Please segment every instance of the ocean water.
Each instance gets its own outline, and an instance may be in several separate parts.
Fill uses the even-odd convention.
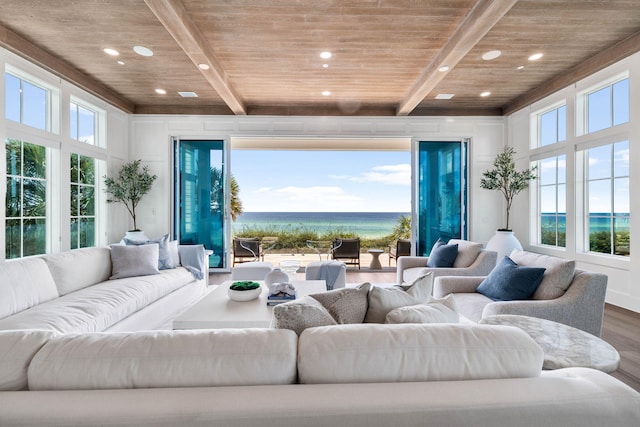
[[[591,233],[610,230],[610,219],[606,215],[608,214],[598,213],[592,213],[589,218],[590,232]],[[616,231],[629,231],[630,227],[630,217],[628,213],[623,214],[615,214],[615,225]],[[542,217],[542,229],[553,229],[555,226],[555,217]],[[566,231],[566,217],[563,215],[559,215],[558,220],[558,227],[559,231]]]
[[[410,213],[364,212],[347,213],[343,212],[244,212],[233,224],[232,228],[234,232],[240,232],[245,227],[255,227],[264,228],[273,227],[278,230],[289,228],[293,229],[304,228],[321,233],[331,230],[339,229],[345,232],[354,233],[363,238],[371,238],[382,237],[390,234],[401,215],[410,216]]]

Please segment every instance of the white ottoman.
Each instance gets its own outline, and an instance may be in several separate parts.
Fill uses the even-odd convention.
[[[266,262],[245,262],[247,263],[242,263],[233,268],[231,274],[231,279],[235,281],[246,280],[263,280],[268,273],[272,271],[273,267],[272,263]]]
[[[337,261],[315,261],[317,262],[312,262],[307,265],[305,271],[305,280],[325,280],[327,284],[327,290],[340,288],[344,288],[346,283],[346,266],[344,263]]]

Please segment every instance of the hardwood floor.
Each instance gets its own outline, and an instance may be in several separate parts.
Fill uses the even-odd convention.
[[[640,314],[622,308],[607,304],[605,308],[602,333],[601,337],[620,352],[620,365],[617,371],[611,375],[640,392]],[[361,283],[365,282],[378,283],[395,283],[396,272],[394,267],[373,271],[364,267],[360,270],[351,268],[347,269],[347,283]],[[210,280],[213,285],[230,279],[230,274],[211,274]]]

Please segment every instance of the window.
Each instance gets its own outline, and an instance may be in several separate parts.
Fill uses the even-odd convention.
[[[587,163],[585,167],[587,175],[586,182],[586,196],[587,204],[586,231],[588,235],[588,251],[593,252],[625,256],[630,256],[630,204],[629,181],[629,141],[624,141],[584,150]]]
[[[540,244],[561,247],[566,247],[566,155],[552,157],[543,159],[538,162],[539,177],[538,184],[538,195],[539,199],[538,206],[539,230],[539,235],[538,239]]]
[[[86,247],[90,247],[95,245],[96,218],[96,184],[95,180],[96,162],[93,158],[72,153],[70,161],[70,230],[71,228],[70,245],[71,249]]]
[[[48,90],[26,80],[9,73],[5,73],[5,118],[32,127],[43,130],[48,130],[49,102],[50,95]]]
[[[76,102],[70,102],[70,138],[92,145],[97,145],[96,125],[98,113]]]
[[[629,79],[626,78],[585,94],[586,106],[586,133],[592,133],[628,122],[629,120]]]
[[[561,106],[537,115],[538,119],[538,146],[544,146],[567,140],[566,139],[566,105]]]
[[[47,160],[47,151],[45,147],[14,139],[6,139],[6,181],[7,185],[5,218],[6,218],[5,236],[6,240],[5,247],[7,259],[46,253],[47,247],[46,237],[47,233],[47,182],[46,178]]]

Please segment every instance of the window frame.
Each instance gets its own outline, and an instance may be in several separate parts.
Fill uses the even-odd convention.
[[[608,78],[601,79],[596,83],[588,86],[576,93],[575,100],[576,109],[575,116],[575,136],[578,138],[596,134],[621,127],[627,126],[631,121],[631,112],[627,122],[614,125],[613,115],[614,110],[613,103],[613,85],[629,78],[629,85],[631,85],[629,70],[614,75]],[[611,126],[591,132],[588,129],[588,117],[589,111],[588,100],[588,96],[601,90],[611,86],[611,101],[610,108]],[[631,98],[629,93],[629,99]]]

